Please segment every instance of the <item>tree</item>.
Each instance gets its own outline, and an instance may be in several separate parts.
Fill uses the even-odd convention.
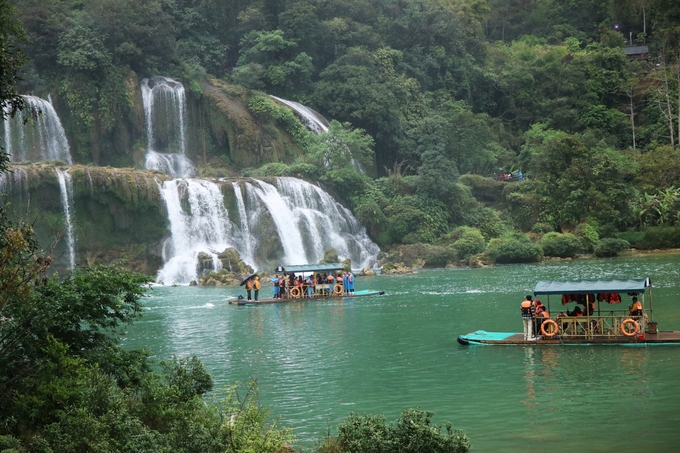
[[[0,6],[0,103],[1,111],[0,118],[4,120],[7,116],[13,116],[15,112],[23,108],[25,104],[16,87],[20,79],[19,73],[22,67],[27,63],[28,59],[18,46],[27,42],[27,35],[15,18],[15,8],[7,1],[1,1]],[[5,170],[4,163],[4,153],[0,153],[0,171]]]
[[[406,116],[420,107],[419,85],[416,80],[397,73],[397,67],[402,57],[402,53],[389,48],[383,48],[373,52],[360,48],[353,48],[322,72],[320,81],[314,93],[314,103],[322,106],[336,119],[354,124],[368,132],[376,141],[376,161],[379,172],[385,167],[391,167],[396,160],[399,147],[399,140],[403,138],[403,122]]]

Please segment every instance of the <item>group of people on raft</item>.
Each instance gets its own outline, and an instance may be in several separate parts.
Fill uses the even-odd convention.
[[[354,273],[347,271],[334,275],[325,273],[323,274],[312,274],[306,277],[299,275],[296,277],[294,273],[283,274],[280,277],[277,273],[271,280],[273,284],[274,298],[288,298],[311,297],[318,295],[322,296],[348,294],[354,293]]]
[[[524,329],[524,341],[534,341],[540,339],[539,332],[546,334],[544,324],[549,323],[555,324],[555,328],[549,336],[554,336],[560,328],[556,322],[550,319],[550,315],[540,300],[533,300],[532,295],[527,295],[525,299],[521,304],[521,311]],[[632,297],[632,303],[629,307],[629,318],[623,322],[635,324],[635,332],[639,331],[639,325],[636,324],[643,316],[643,308],[637,297]],[[587,302],[578,302],[584,305],[583,309],[577,305],[572,311],[566,310],[566,317],[575,317],[592,316],[594,311],[594,302],[591,301]],[[625,329],[621,328],[623,335],[630,336]],[[557,318],[565,318],[564,313],[560,313]],[[568,324],[564,323],[561,328],[565,329]]]

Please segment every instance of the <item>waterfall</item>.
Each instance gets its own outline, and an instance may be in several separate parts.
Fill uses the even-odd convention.
[[[360,226],[349,210],[345,209],[328,194],[318,187],[296,178],[276,178],[276,186],[255,179],[255,184],[246,184],[247,190],[264,205],[275,225],[284,253],[281,264],[300,264],[315,263],[321,261],[326,250],[330,248],[335,248],[341,260],[350,258],[355,267],[366,267],[374,265],[379,249],[368,237],[364,228]]]
[[[163,183],[159,190],[167,208],[171,232],[171,236],[163,245],[163,255],[164,265],[157,275],[157,280],[169,284],[187,284],[199,277],[197,268],[199,251],[211,253],[214,266],[222,267],[216,255],[231,246],[229,239],[232,228],[224,202],[223,196],[218,186],[210,181],[195,179],[175,179]],[[183,204],[187,207],[185,211]]]
[[[321,114],[306,106],[297,102],[287,100],[271,95],[270,96],[271,98],[289,107],[296,112],[303,124],[310,130],[318,135],[325,132],[328,132],[330,125],[328,121]],[[354,157],[350,157],[351,163],[362,173],[366,173],[364,166],[358,161]],[[328,166],[328,158],[324,159],[325,166]],[[348,151],[351,156],[351,152]]]
[[[258,185],[246,184],[246,188],[254,194],[264,204],[276,227],[280,242],[283,248],[284,254],[282,258],[285,264],[304,264],[308,263],[305,253],[301,235],[296,225],[289,205],[283,199],[275,187],[263,181],[254,180]]]
[[[298,115],[301,120],[306,127],[317,134],[327,132],[330,126],[327,120],[320,114],[312,109],[294,101],[287,100],[271,95],[270,97],[294,110]]]
[[[142,98],[144,110],[147,140],[147,152],[145,162],[145,169],[158,171],[168,174],[174,178],[187,177],[196,174],[196,169],[192,162],[186,157],[186,103],[184,86],[178,81],[164,77],[157,76],[150,79],[143,79],[141,83]]]
[[[4,193],[7,194],[11,192],[15,192],[21,194],[26,194],[26,196],[30,196],[30,192],[28,190],[28,174],[25,169],[17,166],[10,166],[10,171],[2,173],[0,173],[0,193]]]
[[[59,160],[69,165],[73,164],[66,135],[58,116],[51,103],[43,99],[33,96],[22,96],[29,108],[24,111],[18,111],[13,118],[6,117],[3,123],[4,133],[4,144],[5,152],[8,153],[12,162],[41,161],[50,161]],[[5,114],[9,113],[8,106],[4,106]],[[36,119],[32,115],[33,111],[37,114]]]
[[[255,265],[255,260],[253,254],[253,245],[254,239],[250,232],[249,219],[241,189],[238,183],[232,181],[232,187],[233,187],[236,200],[240,223],[240,241],[243,245],[242,259],[253,266]]]
[[[72,218],[74,214],[73,203],[73,184],[68,169],[64,170],[54,167],[58,177],[61,197],[62,206],[66,231],[66,242],[69,260],[69,268],[74,270],[75,264],[75,238],[73,222]]]

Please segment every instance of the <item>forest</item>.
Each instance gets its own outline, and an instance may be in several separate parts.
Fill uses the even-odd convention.
[[[680,15],[680,5],[670,0],[542,0],[291,1],[265,0],[256,2],[201,0],[147,1],[81,0],[67,1],[14,0],[17,16],[27,35],[20,47],[29,59],[17,88],[23,93],[55,93],[67,107],[70,138],[78,163],[119,165],[105,157],[108,142],[115,141],[121,117],[132,116],[129,81],[159,74],[179,78],[194,96],[203,96],[203,80],[218,80],[241,91],[251,112],[264,125],[281,124],[295,145],[295,152],[247,163],[225,154],[200,166],[204,175],[294,176],[321,183],[344,201],[381,249],[401,248],[403,261],[413,261],[416,255],[432,266],[456,262],[483,251],[494,262],[535,261],[543,255],[568,257],[586,251],[609,257],[631,246],[645,248],[680,247]],[[298,125],[264,94],[295,100],[315,109],[333,121],[330,131],[318,137]],[[513,180],[497,180],[508,173]]]
[[[344,201],[383,249],[399,249],[398,260],[438,265],[467,260],[483,251],[495,262],[533,261],[543,256],[569,257],[585,251],[609,257],[633,245],[644,248],[680,247],[680,4],[672,0],[333,0],[304,1],[272,0],[0,0],[0,95],[3,120],[25,106],[19,94],[54,95],[62,106],[76,163],[115,165],[110,142],[121,136],[120,119],[135,117],[129,82],[156,75],[179,78],[194,97],[204,96],[205,80],[219,81],[240,92],[264,128],[277,123],[288,132],[296,151],[247,165],[224,152],[198,165],[203,175],[294,176],[320,182]],[[125,350],[120,343],[122,328],[139,316],[148,278],[113,266],[81,266],[61,276],[46,276],[52,260],[37,242],[32,224],[9,217],[3,206],[0,213],[0,452],[141,451],[290,451],[291,432],[269,420],[267,410],[257,404],[257,384],[234,385],[222,407],[205,402],[213,380],[196,357],[153,362],[147,352]],[[338,427],[338,435],[321,442],[319,451],[466,452],[470,443],[463,433],[431,424],[432,413],[408,409],[394,425],[379,417],[352,415]],[[333,120],[329,132],[316,136],[305,129],[263,94],[300,101]],[[0,155],[0,174],[9,170],[6,154]]]

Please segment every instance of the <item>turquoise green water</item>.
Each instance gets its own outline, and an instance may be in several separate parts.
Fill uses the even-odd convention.
[[[261,401],[295,431],[298,446],[311,447],[350,412],[381,414],[394,421],[402,410],[412,406],[435,412],[434,422],[441,424],[447,419],[470,436],[474,452],[597,452],[678,451],[680,443],[680,346],[637,348],[613,346],[459,346],[455,337],[479,329],[490,331],[522,331],[519,303],[539,279],[619,278],[651,276],[654,314],[661,330],[680,330],[680,255],[662,255],[650,257],[505,266],[483,269],[427,270],[414,275],[357,279],[357,289],[383,289],[386,296],[340,301],[304,302],[243,307],[225,304],[224,299],[239,292],[236,288],[223,289],[190,287],[156,288],[146,301],[146,316],[132,327],[125,344],[130,347],[147,347],[157,358],[197,354],[214,375],[217,389],[256,376],[261,388]]]

